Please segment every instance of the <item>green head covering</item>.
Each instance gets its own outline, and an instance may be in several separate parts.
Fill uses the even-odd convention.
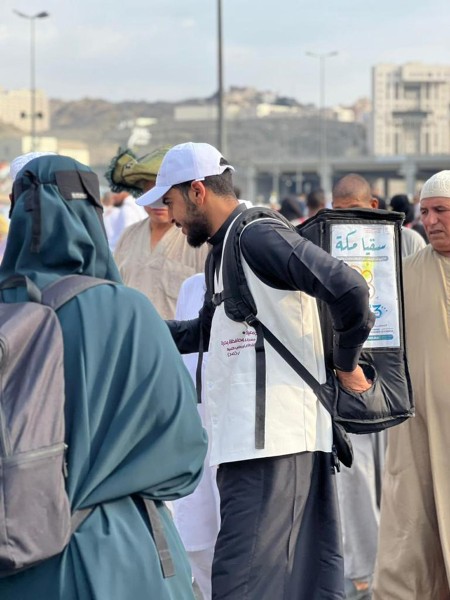
[[[131,194],[135,197],[139,197],[144,192],[143,182],[155,182],[157,174],[163,159],[170,146],[155,149],[154,151],[139,158],[129,149],[123,149],[119,148],[118,154],[112,159],[105,176],[108,181],[113,192],[118,192],[125,191]]]
[[[0,271],[0,278],[4,279],[15,273],[28,275],[40,288],[60,276],[71,274],[82,274],[117,281],[121,279],[108,246],[102,218],[102,208],[100,204],[98,177],[91,169],[69,157],[54,155],[35,158],[25,165],[18,173],[13,186],[13,201],[8,239]]]

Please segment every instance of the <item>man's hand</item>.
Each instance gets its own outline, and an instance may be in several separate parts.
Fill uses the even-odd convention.
[[[341,385],[348,390],[355,392],[360,393],[365,391],[371,387],[372,382],[367,380],[361,367],[358,365],[354,371],[348,372],[341,371],[336,369],[336,374]]]

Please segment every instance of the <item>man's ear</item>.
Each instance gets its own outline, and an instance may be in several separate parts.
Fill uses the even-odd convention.
[[[372,196],[371,198],[370,205],[372,209],[378,209],[379,204],[378,199]]]
[[[202,181],[193,181],[191,184],[191,188],[194,192],[192,201],[198,206],[199,206],[203,205],[206,193],[206,189]]]

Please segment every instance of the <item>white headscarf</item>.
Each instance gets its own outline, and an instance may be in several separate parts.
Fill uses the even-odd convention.
[[[450,170],[444,170],[435,174],[424,183],[420,196],[420,201],[426,198],[441,197],[450,199]]]
[[[17,157],[11,162],[10,167],[10,176],[13,183],[19,171],[29,162],[35,158],[42,156],[51,155],[57,154],[53,152],[31,152]]]

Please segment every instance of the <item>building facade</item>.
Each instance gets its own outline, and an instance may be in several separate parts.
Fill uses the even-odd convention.
[[[33,148],[31,136],[26,136],[19,137],[4,137],[0,138],[0,161],[7,161],[8,163],[18,156],[32,151],[47,152],[53,152],[60,155],[68,156],[86,165],[90,165],[90,154],[88,144],[75,140],[69,140],[48,136],[40,136],[35,139]]]
[[[32,101],[32,95],[30,89],[8,90],[0,88],[0,121],[6,124],[12,125],[21,131],[26,132],[30,132],[31,128]],[[47,131],[50,125],[50,117],[49,100],[42,90],[35,90],[35,129],[36,133],[41,133]]]
[[[385,156],[394,155],[433,155],[450,153],[450,66],[440,65],[428,65],[420,63],[410,63],[403,65],[380,64],[373,68],[372,92],[373,108],[371,139],[372,154]]]

